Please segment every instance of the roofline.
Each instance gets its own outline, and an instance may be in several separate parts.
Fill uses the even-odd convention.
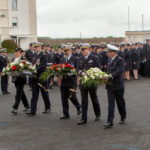
[[[139,30],[135,31],[124,31],[127,32],[150,32],[150,30],[138,31]]]

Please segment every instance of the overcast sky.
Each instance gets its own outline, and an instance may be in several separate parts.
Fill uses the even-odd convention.
[[[124,36],[124,32],[128,29],[128,4],[130,7],[131,30],[141,30],[142,19],[141,15],[144,14],[145,23],[145,29],[150,29],[150,0],[37,0],[38,24],[38,36],[48,36],[54,38],[75,37],[79,37],[82,31],[82,37],[95,37],[118,36]]]

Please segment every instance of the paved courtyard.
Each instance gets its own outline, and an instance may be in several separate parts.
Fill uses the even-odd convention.
[[[113,129],[105,130],[103,128],[103,124],[105,123],[107,116],[107,98],[105,89],[103,86],[98,89],[98,93],[101,106],[102,114],[101,121],[97,122],[94,122],[95,117],[93,111],[90,99],[89,102],[89,111],[88,124],[84,126],[77,126],[76,124],[80,117],[76,115],[76,110],[70,102],[70,109],[71,119],[63,121],[58,119],[62,111],[59,88],[57,86],[54,90],[50,90],[50,97],[52,105],[52,113],[44,115],[42,114],[43,108],[44,110],[42,97],[40,97],[38,104],[38,109],[37,116],[33,117],[27,117],[23,112],[22,102],[20,105],[19,112],[17,116],[15,116],[10,113],[11,107],[14,102],[15,90],[13,84],[10,84],[10,89],[11,95],[6,96],[0,95],[0,150],[150,150],[150,79],[143,79],[136,81],[126,82],[126,93],[125,97],[126,99],[128,116],[126,125],[118,125],[119,117],[118,112],[116,108],[116,114],[115,121]],[[28,87],[26,87],[26,91],[29,101],[31,97],[31,93]],[[78,96],[80,102],[80,93],[78,89]]]

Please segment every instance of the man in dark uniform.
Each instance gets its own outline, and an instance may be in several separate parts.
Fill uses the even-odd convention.
[[[96,53],[95,54],[98,58],[99,56],[100,65],[100,69],[103,69],[103,54],[102,56],[103,51],[102,46],[98,45],[100,46],[96,46]]]
[[[34,61],[35,52],[34,51],[34,46],[35,42],[33,42],[29,44],[29,48],[25,53],[25,58],[31,63],[35,62]]]
[[[101,63],[103,64],[101,64],[102,68],[102,69],[105,73],[107,71],[108,61],[107,50],[106,52],[107,48],[106,44],[102,44],[102,48],[103,50],[101,54],[102,56],[101,55],[102,59]]]
[[[62,119],[68,119],[70,117],[69,112],[69,107],[68,100],[70,99],[72,103],[73,103],[77,110],[77,115],[80,115],[81,113],[80,109],[80,105],[76,96],[77,79],[77,76],[75,75],[69,75],[71,76],[67,75],[69,76],[63,76],[62,80],[61,78],[60,87],[61,95],[63,110],[63,116],[59,118]],[[77,66],[77,59],[72,55],[72,51],[70,47],[66,46],[64,49],[64,56],[61,60],[62,65],[63,64],[66,63],[70,64],[74,67],[76,68]]]
[[[148,39],[147,38],[146,43],[143,48],[143,59],[146,61],[145,66],[145,75],[146,77],[150,77],[150,39]]]
[[[33,64],[35,59],[35,57],[34,46],[35,42],[33,42],[29,44],[29,49],[26,51],[24,56],[26,59],[27,60],[31,63]],[[32,87],[31,78],[29,80],[30,92],[32,88],[30,87]]]
[[[7,51],[6,49],[1,49],[0,52],[0,76],[3,70],[7,65],[8,62]],[[10,94],[8,91],[8,77],[9,79],[8,75],[4,75],[2,76],[1,77],[1,90],[3,95]]]
[[[60,64],[60,61],[63,56],[63,53],[61,48],[60,47],[54,55],[54,63],[56,64]]]
[[[97,86],[87,87],[83,87],[85,86],[80,85],[81,96],[82,100],[82,117],[81,119],[78,123],[78,125],[82,125],[87,123],[87,119],[88,103],[88,94],[89,92],[92,101],[94,110],[96,117],[95,121],[99,121],[101,113],[100,108],[100,106],[97,95]],[[81,48],[82,54],[83,56],[79,59],[78,66],[78,72],[80,76],[84,76],[85,75],[85,71],[89,70],[87,69],[98,67],[98,69],[100,65],[99,61],[100,62],[98,57],[91,54],[90,49],[89,50],[90,46],[88,43],[84,43]]]
[[[26,95],[24,91],[24,87],[26,83],[26,78],[22,76],[13,76],[13,81],[15,85],[16,89],[16,91],[15,102],[13,106],[13,111],[12,109],[11,113],[16,114],[17,114],[17,111],[19,107],[20,102],[22,101],[23,105],[24,105],[25,109],[24,111],[28,111],[29,109],[29,105]],[[15,51],[15,59],[14,57],[13,62],[21,62],[19,61],[24,60],[22,56],[22,52],[24,51],[20,48],[16,48]]]
[[[120,45],[120,49],[118,53],[118,55],[124,59],[125,61],[125,55],[126,57],[125,50],[125,45]]]
[[[81,50],[79,46],[78,46],[74,49],[76,49],[75,53],[73,54],[78,60],[82,55]]]
[[[47,66],[49,66],[53,64],[54,62],[54,55],[52,51],[52,47],[50,45],[46,45],[45,48],[45,53],[47,56]],[[53,89],[53,77],[49,77],[48,82],[47,80],[48,86],[49,89]]]
[[[39,96],[39,90],[41,90],[42,96],[44,101],[45,107],[45,111],[42,113],[49,113],[51,110],[51,106],[50,102],[49,95],[47,88],[47,82],[41,83],[40,79],[39,78],[41,74],[45,71],[47,64],[47,57],[45,53],[43,53],[41,48],[42,46],[42,44],[38,42],[39,43],[34,44],[34,49],[36,54],[36,58],[34,63],[36,66],[37,72],[36,76],[32,78],[32,93],[31,104],[31,108],[30,112],[27,112],[27,115],[33,116],[36,115],[37,105],[38,100]]]
[[[52,51],[52,47],[50,45],[46,45],[46,51],[45,52],[48,58],[48,60],[47,60],[49,65],[54,63],[54,55]]]
[[[144,43],[142,42],[139,43],[140,59],[140,73],[144,78],[145,74],[145,67],[146,61],[144,57],[143,56],[143,49]]]
[[[107,124],[105,125],[104,126],[105,129],[113,127],[114,114],[115,110],[115,101],[116,101],[121,118],[120,122],[118,123],[123,124],[125,123],[126,115],[126,110],[124,96],[124,90],[125,90],[123,74],[125,69],[124,60],[116,53],[120,50],[118,48],[112,45],[108,45],[108,52],[107,54],[109,57],[110,58],[108,67],[107,72],[107,73],[112,75],[112,78],[107,81],[109,81],[106,86],[108,98],[108,115]]]
[[[134,48],[132,50],[132,55],[131,53],[132,61],[132,68],[134,79],[137,80],[139,79],[138,75],[140,67],[140,51],[138,47],[138,43],[137,42],[134,46]]]

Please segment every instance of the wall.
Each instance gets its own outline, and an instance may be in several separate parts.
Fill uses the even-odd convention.
[[[129,31],[127,32],[126,33],[126,41],[129,42],[146,42],[144,41],[148,38],[150,38],[150,31]]]

